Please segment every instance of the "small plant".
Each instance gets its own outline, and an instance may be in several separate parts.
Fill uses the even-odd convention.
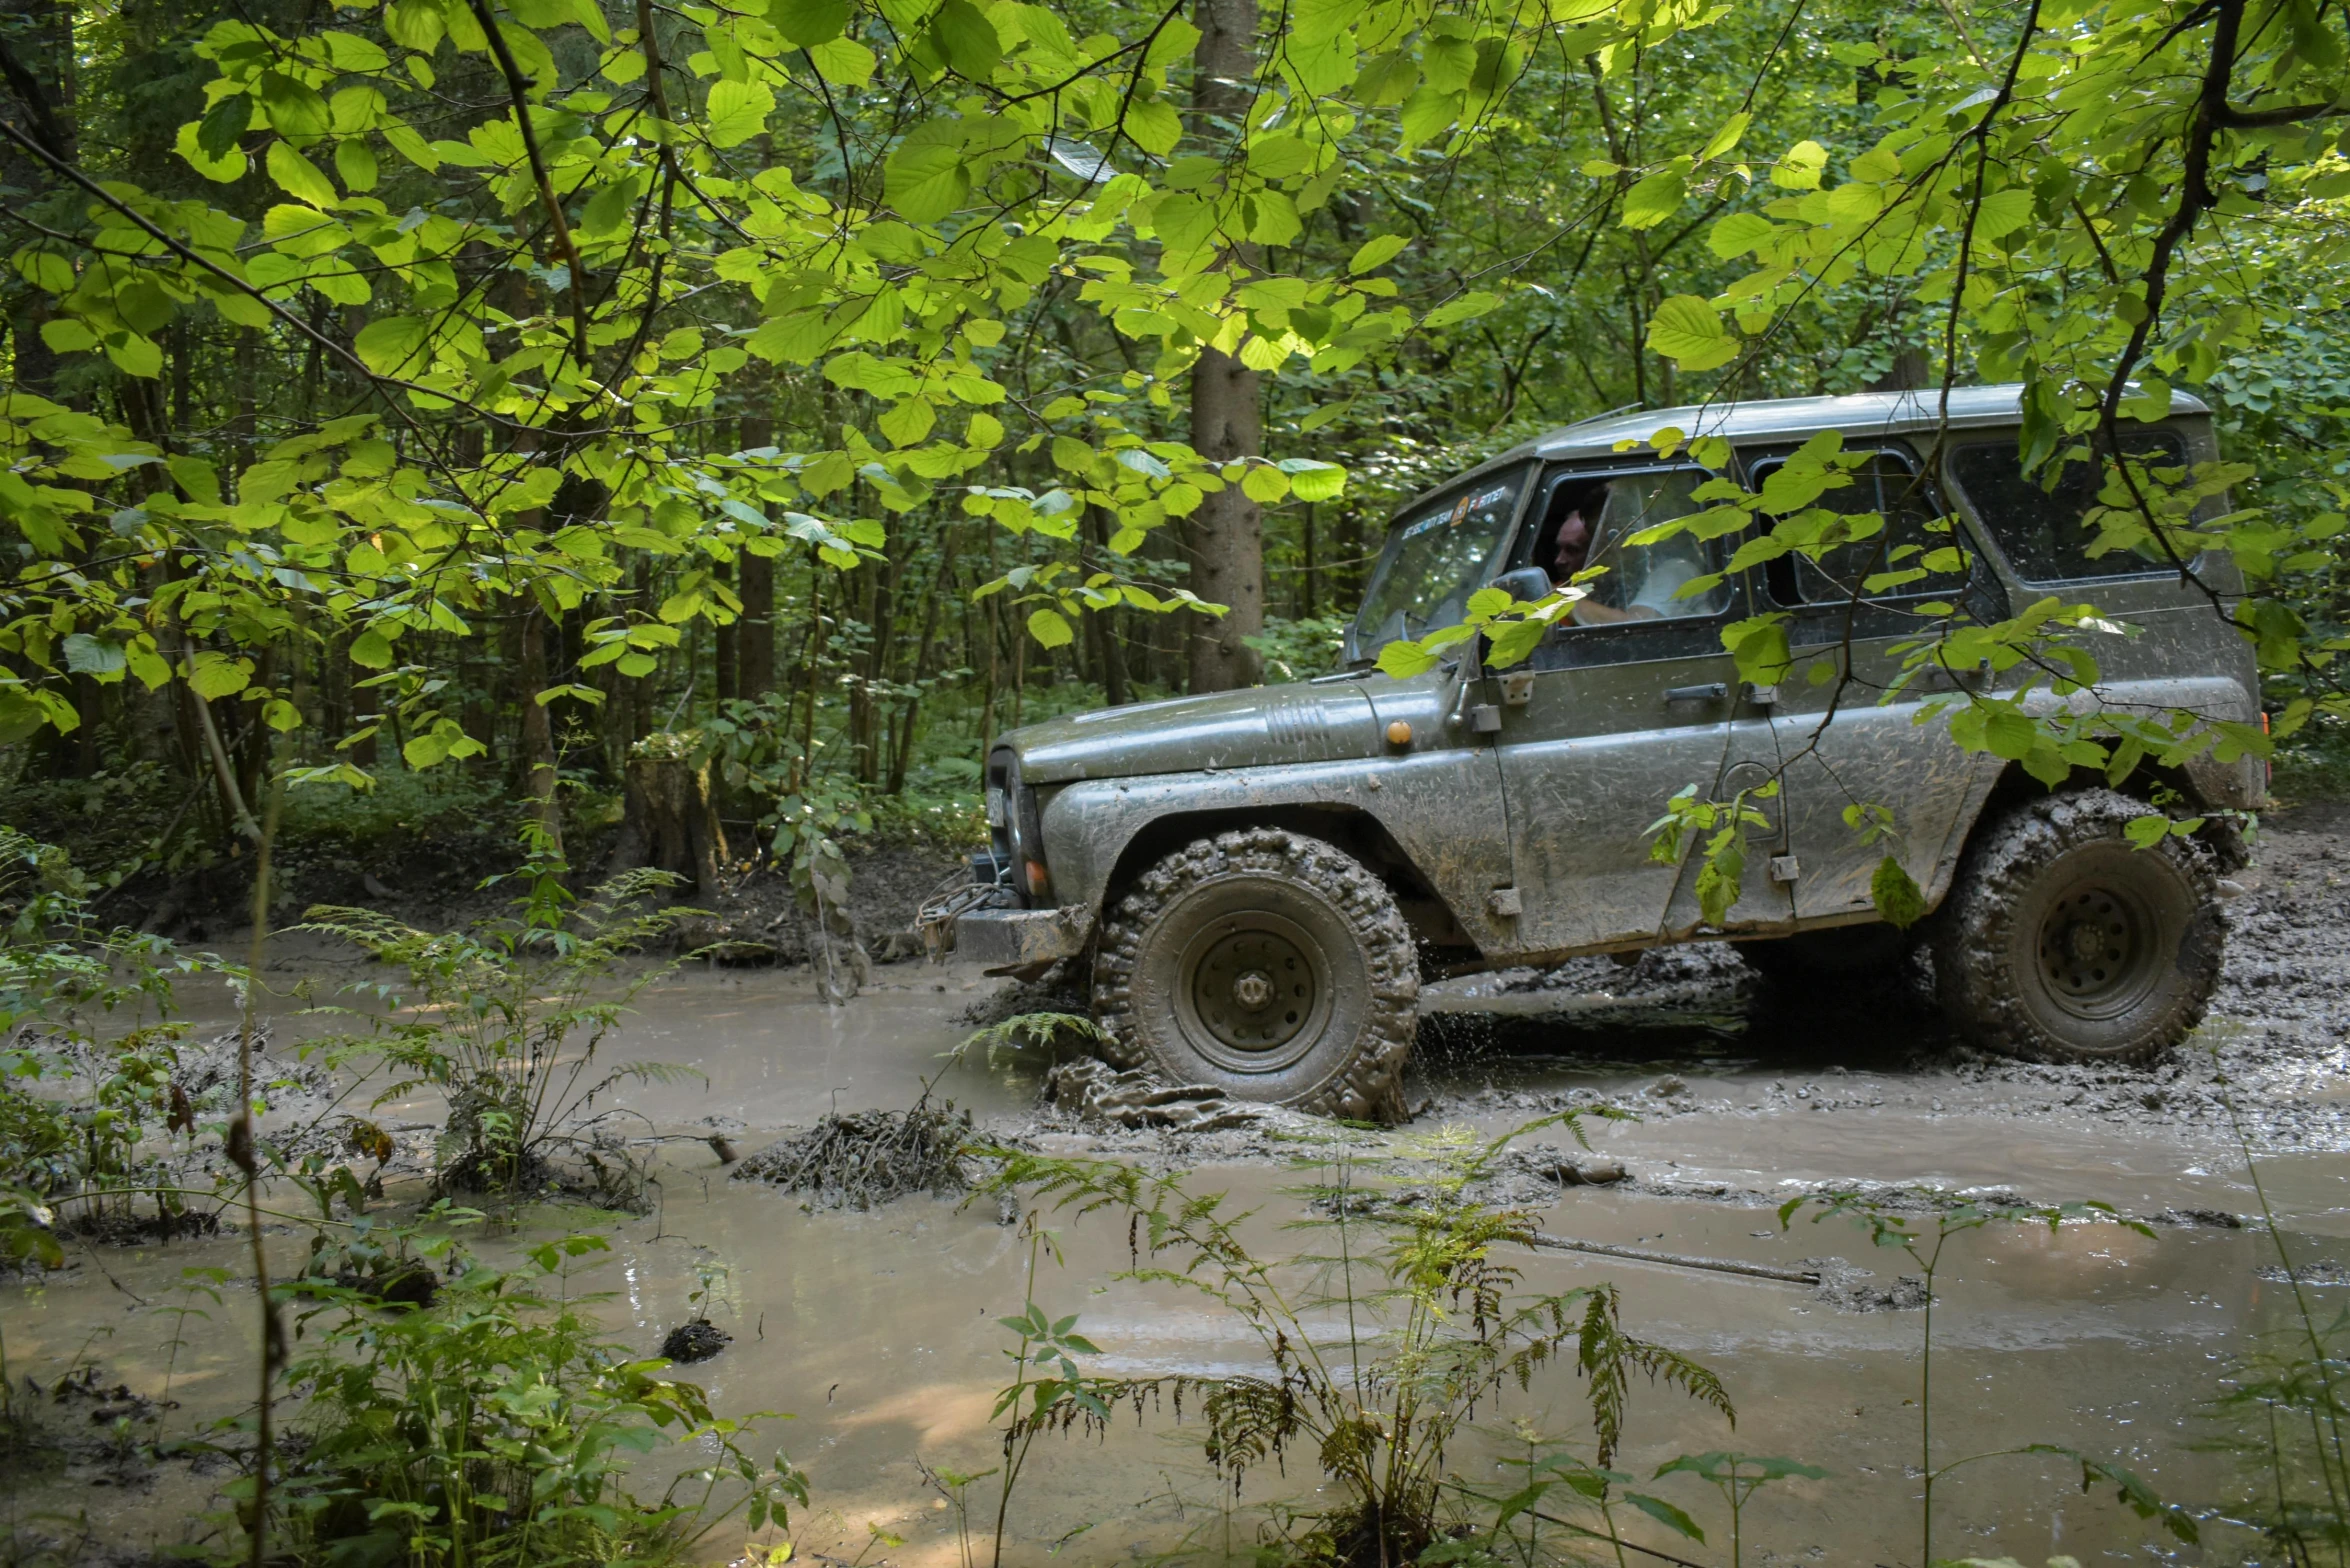
[[[361,1229],[362,1249],[322,1248],[290,1292],[308,1304],[301,1316],[309,1353],[288,1368],[289,1385],[309,1392],[293,1423],[302,1437],[273,1490],[273,1536],[298,1564],[401,1564],[408,1568],[557,1568],[682,1555],[740,1510],[751,1532],[787,1523],[789,1504],[807,1502],[805,1477],[780,1456],[764,1465],[747,1452],[748,1424],[714,1415],[698,1387],[663,1376],[661,1360],[639,1358],[602,1338],[586,1299],[570,1292],[575,1265],[609,1248],[600,1237],[577,1235],[531,1247],[516,1269],[493,1269],[443,1237],[403,1236],[390,1248]],[[655,1499],[637,1497],[624,1474],[629,1458],[666,1444],[697,1447],[709,1458]],[[424,1304],[395,1288],[418,1267],[438,1268],[438,1286]],[[386,1271],[384,1263],[413,1246],[413,1263]]]
[[[2095,1201],[2054,1206],[1999,1204],[1948,1198],[1934,1192],[1870,1196],[1839,1192],[1794,1197],[1777,1210],[1783,1229],[1802,1208],[1813,1207],[1812,1223],[1842,1215],[1860,1224],[1876,1247],[1900,1249],[1920,1268],[1924,1283],[1919,1394],[1919,1445],[1917,1469],[1922,1479],[1920,1563],[1933,1564],[1935,1494],[1938,1483],[1958,1470],[1989,1459],[2029,1455],[2065,1458],[2079,1465],[2083,1491],[2099,1480],[2114,1484],[2117,1498],[2143,1519],[2155,1519],[2178,1540],[2192,1544],[2200,1538],[2197,1524],[2184,1508],[2164,1502],[2142,1479],[2124,1467],[2061,1445],[2028,1443],[1963,1456],[1935,1465],[1933,1442],[1933,1363],[1936,1281],[1951,1240],[1994,1223],[2043,1225],[2053,1232],[2067,1220],[2108,1220],[2150,1237],[2154,1233],[2142,1222],[2122,1217],[2109,1205]],[[1892,1205],[1901,1202],[1914,1209],[1921,1199],[1932,1219],[1931,1233],[1920,1228],[1914,1215]]]
[[[0,832],[0,1034],[10,1041],[0,1052],[0,1261],[35,1259],[50,1267],[62,1260],[52,1226],[129,1227],[138,1198],[153,1198],[155,1231],[168,1238],[182,1224],[185,1204],[165,1170],[141,1148],[159,1130],[194,1130],[193,1110],[172,1081],[186,1025],[172,1017],[175,979],[219,963],[188,958],[159,938],[98,924],[90,907],[91,883],[60,850],[7,827]],[[79,1077],[89,1087],[70,1099],[48,1096],[26,1086]]]
[[[393,1081],[376,1096],[377,1107],[427,1085],[447,1095],[448,1111],[436,1181],[438,1191],[514,1195],[565,1186],[609,1201],[634,1202],[642,1174],[621,1144],[598,1133],[621,1111],[596,1104],[620,1083],[678,1077],[678,1070],[645,1061],[599,1069],[596,1058],[636,994],[676,966],[643,962],[624,978],[621,966],[666,940],[686,910],[651,907],[649,901],[679,880],[662,871],[632,871],[604,884],[576,906],[560,882],[565,866],[548,855],[541,831],[525,831],[531,852],[516,875],[529,884],[519,911],[474,933],[430,934],[366,909],[322,905],[309,911],[304,929],[342,938],[406,973],[406,988],[366,982],[347,988],[380,1003],[378,1010],[320,1009],[365,1022],[361,1031],[313,1045],[334,1062],[372,1055],[390,1064]]]
[[[2282,1276],[2293,1308],[2288,1327],[2260,1335],[2232,1367],[2212,1411],[2230,1430],[2218,1446],[2236,1452],[2251,1482],[2245,1497],[2228,1511],[2233,1519],[2260,1532],[2297,1568],[2323,1563],[2350,1564],[2350,1396],[2350,1310],[2321,1311],[2309,1291],[2305,1260],[2296,1261],[2267,1195],[2265,1182],[2220,1064],[2217,1039],[2211,1041],[2214,1074],[2276,1261],[2270,1277]]]
[[[1576,1112],[1562,1113],[1491,1141],[1453,1128],[1406,1146],[1415,1166],[1408,1187],[1377,1183],[1350,1144],[1332,1144],[1307,1163],[1310,1180],[1296,1191],[1314,1216],[1294,1224],[1328,1246],[1292,1259],[1263,1260],[1240,1239],[1247,1214],[1228,1211],[1222,1194],[1193,1194],[1179,1176],[1150,1174],[1125,1165],[1001,1150],[1000,1186],[1029,1188],[1062,1210],[1126,1214],[1136,1258],[1123,1277],[1195,1292],[1232,1313],[1259,1339],[1271,1368],[1263,1375],[1114,1382],[1079,1375],[1074,1319],[1050,1320],[1036,1308],[1006,1325],[1019,1334],[1022,1375],[1008,1391],[1007,1460],[1037,1431],[1099,1425],[1117,1401],[1199,1398],[1206,1458],[1236,1488],[1248,1468],[1295,1452],[1311,1454],[1340,1502],[1289,1518],[1281,1548],[1298,1558],[1343,1566],[1413,1563],[1490,1501],[1459,1486],[1446,1461],[1469,1421],[1550,1364],[1569,1366],[1585,1381],[1598,1471],[1606,1471],[1623,1439],[1635,1376],[1663,1383],[1735,1421],[1721,1381],[1703,1366],[1624,1330],[1615,1287],[1604,1284],[1560,1292],[1527,1291],[1500,1249],[1531,1245],[1531,1216],[1478,1202],[1473,1193],[1513,1137],[1561,1123],[1583,1137]],[[1030,1377],[1041,1357],[1056,1371]]]
[[[1820,1479],[1828,1474],[1824,1469],[1787,1458],[1751,1456],[1727,1451],[1714,1451],[1697,1455],[1683,1455],[1665,1463],[1655,1472],[1657,1480],[1673,1474],[1689,1474],[1711,1486],[1723,1499],[1731,1515],[1732,1568],[1742,1568],[1742,1508],[1755,1492],[1768,1483],[1793,1477]]]

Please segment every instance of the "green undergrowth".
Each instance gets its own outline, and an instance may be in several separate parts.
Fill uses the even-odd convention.
[[[287,1369],[287,1386],[304,1392],[292,1412],[295,1457],[271,1489],[271,1541],[280,1561],[331,1568],[556,1568],[699,1560],[698,1548],[736,1516],[753,1533],[785,1526],[790,1505],[808,1501],[806,1477],[781,1456],[753,1456],[754,1419],[716,1415],[701,1389],[612,1340],[593,1313],[602,1296],[581,1292],[585,1270],[610,1249],[603,1237],[571,1234],[525,1247],[511,1267],[486,1263],[441,1228],[371,1231],[314,1252],[309,1272],[286,1287],[306,1349]],[[645,1495],[629,1467],[662,1449],[692,1451],[695,1462],[658,1494]],[[230,1502],[251,1506],[251,1477],[228,1488]]]

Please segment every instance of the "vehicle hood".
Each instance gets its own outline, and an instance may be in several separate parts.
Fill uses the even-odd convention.
[[[1264,687],[1104,709],[1025,727],[1004,737],[1019,757],[1022,778],[1034,784],[1371,757],[1381,752],[1378,714],[1360,682]]]

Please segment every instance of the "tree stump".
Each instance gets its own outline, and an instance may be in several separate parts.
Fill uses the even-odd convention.
[[[698,897],[709,900],[718,892],[720,866],[732,857],[711,795],[708,766],[673,757],[635,756],[627,764],[624,821],[611,866],[615,872],[647,866],[691,877]]]

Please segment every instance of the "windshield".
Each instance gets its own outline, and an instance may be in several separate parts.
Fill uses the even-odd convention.
[[[1529,470],[1522,467],[1405,517],[1388,537],[1356,622],[1356,656],[1371,658],[1384,643],[1462,621],[1468,597],[1477,587],[1510,528]]]

